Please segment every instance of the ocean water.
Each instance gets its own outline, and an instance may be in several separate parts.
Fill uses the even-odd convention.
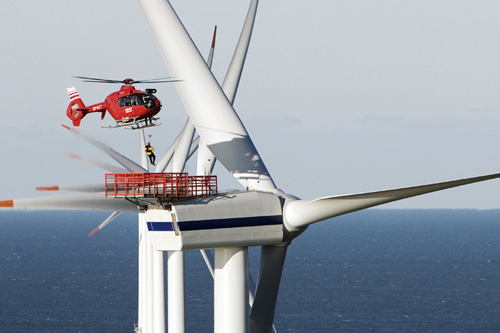
[[[500,332],[500,210],[378,210],[374,209],[347,215],[313,225],[293,242],[288,251],[274,322],[278,332]],[[137,318],[137,215],[122,214],[103,230],[89,239],[88,235],[108,214],[99,212],[12,211],[1,210],[0,215],[0,329],[5,332],[132,332]],[[211,276],[197,250],[186,252],[186,312],[187,332],[213,332],[213,285]],[[253,247],[249,252],[252,276],[257,277],[259,250]]]

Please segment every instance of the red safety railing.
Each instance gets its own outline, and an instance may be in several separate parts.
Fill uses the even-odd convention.
[[[190,176],[186,173],[114,173],[105,175],[105,191],[106,197],[145,197],[178,198],[204,197],[217,194],[217,180],[216,176]]]

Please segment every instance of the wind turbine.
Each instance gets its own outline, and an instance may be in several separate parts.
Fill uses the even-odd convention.
[[[244,126],[232,106],[233,95],[227,87],[219,85],[168,1],[164,0],[138,0],[172,76],[181,80],[176,85],[194,127],[200,136],[200,141],[240,183],[245,190],[200,198],[172,202],[166,206],[154,201],[142,202],[104,196],[102,192],[4,201],[0,202],[1,207],[17,207],[71,209],[96,209],[114,212],[110,220],[120,212],[139,212],[139,330],[146,332],[164,332],[163,273],[163,251],[173,252],[172,267],[179,270],[169,274],[169,281],[173,277],[181,290],[169,307],[181,310],[168,319],[177,325],[168,328],[172,332],[184,332],[183,303],[183,282],[178,280],[184,261],[178,254],[185,250],[216,248],[214,294],[215,332],[271,332],[280,281],[287,250],[293,239],[301,234],[310,224],[336,216],[406,198],[500,177],[496,174],[405,188],[357,194],[331,196],[310,200],[303,200],[278,189]],[[263,246],[255,299],[250,313],[248,309],[248,246]],[[141,163],[137,164],[105,145],[76,131],[72,130],[109,155],[131,172],[147,173],[147,163],[143,153]],[[181,160],[174,169],[179,169],[189,154],[186,142],[192,145],[191,129],[182,132],[175,146],[180,148],[172,154]],[[232,62],[236,71],[228,85],[236,92],[247,49]],[[244,29],[243,45],[248,47],[257,1],[251,1],[249,15],[251,24]],[[143,147],[144,134],[140,132]]]

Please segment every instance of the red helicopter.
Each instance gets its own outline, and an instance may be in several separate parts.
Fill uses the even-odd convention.
[[[71,87],[67,89],[70,97],[70,103],[67,109],[67,115],[73,122],[73,126],[79,126],[82,118],[89,113],[96,112],[101,112],[101,120],[104,119],[107,110],[116,121],[116,126],[104,125],[101,127],[112,128],[122,127],[130,129],[136,129],[160,125],[157,122],[158,118],[153,117],[161,110],[161,102],[152,94],[156,93],[156,89],[146,89],[145,91],[137,90],[132,85],[136,83],[156,83],[175,82],[176,80],[164,78],[158,79],[137,81],[129,78],[122,80],[113,80],[83,77],[77,77],[85,82],[104,83],[122,83],[123,85],[120,90],[109,95],[104,102],[88,106],[84,104],[75,88]]]

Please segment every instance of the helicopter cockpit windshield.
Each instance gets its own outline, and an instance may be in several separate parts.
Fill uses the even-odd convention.
[[[120,98],[117,100],[118,104],[120,107],[145,105],[147,109],[152,109],[155,105],[155,101],[153,96],[151,95],[146,94],[142,93],[138,93]]]

